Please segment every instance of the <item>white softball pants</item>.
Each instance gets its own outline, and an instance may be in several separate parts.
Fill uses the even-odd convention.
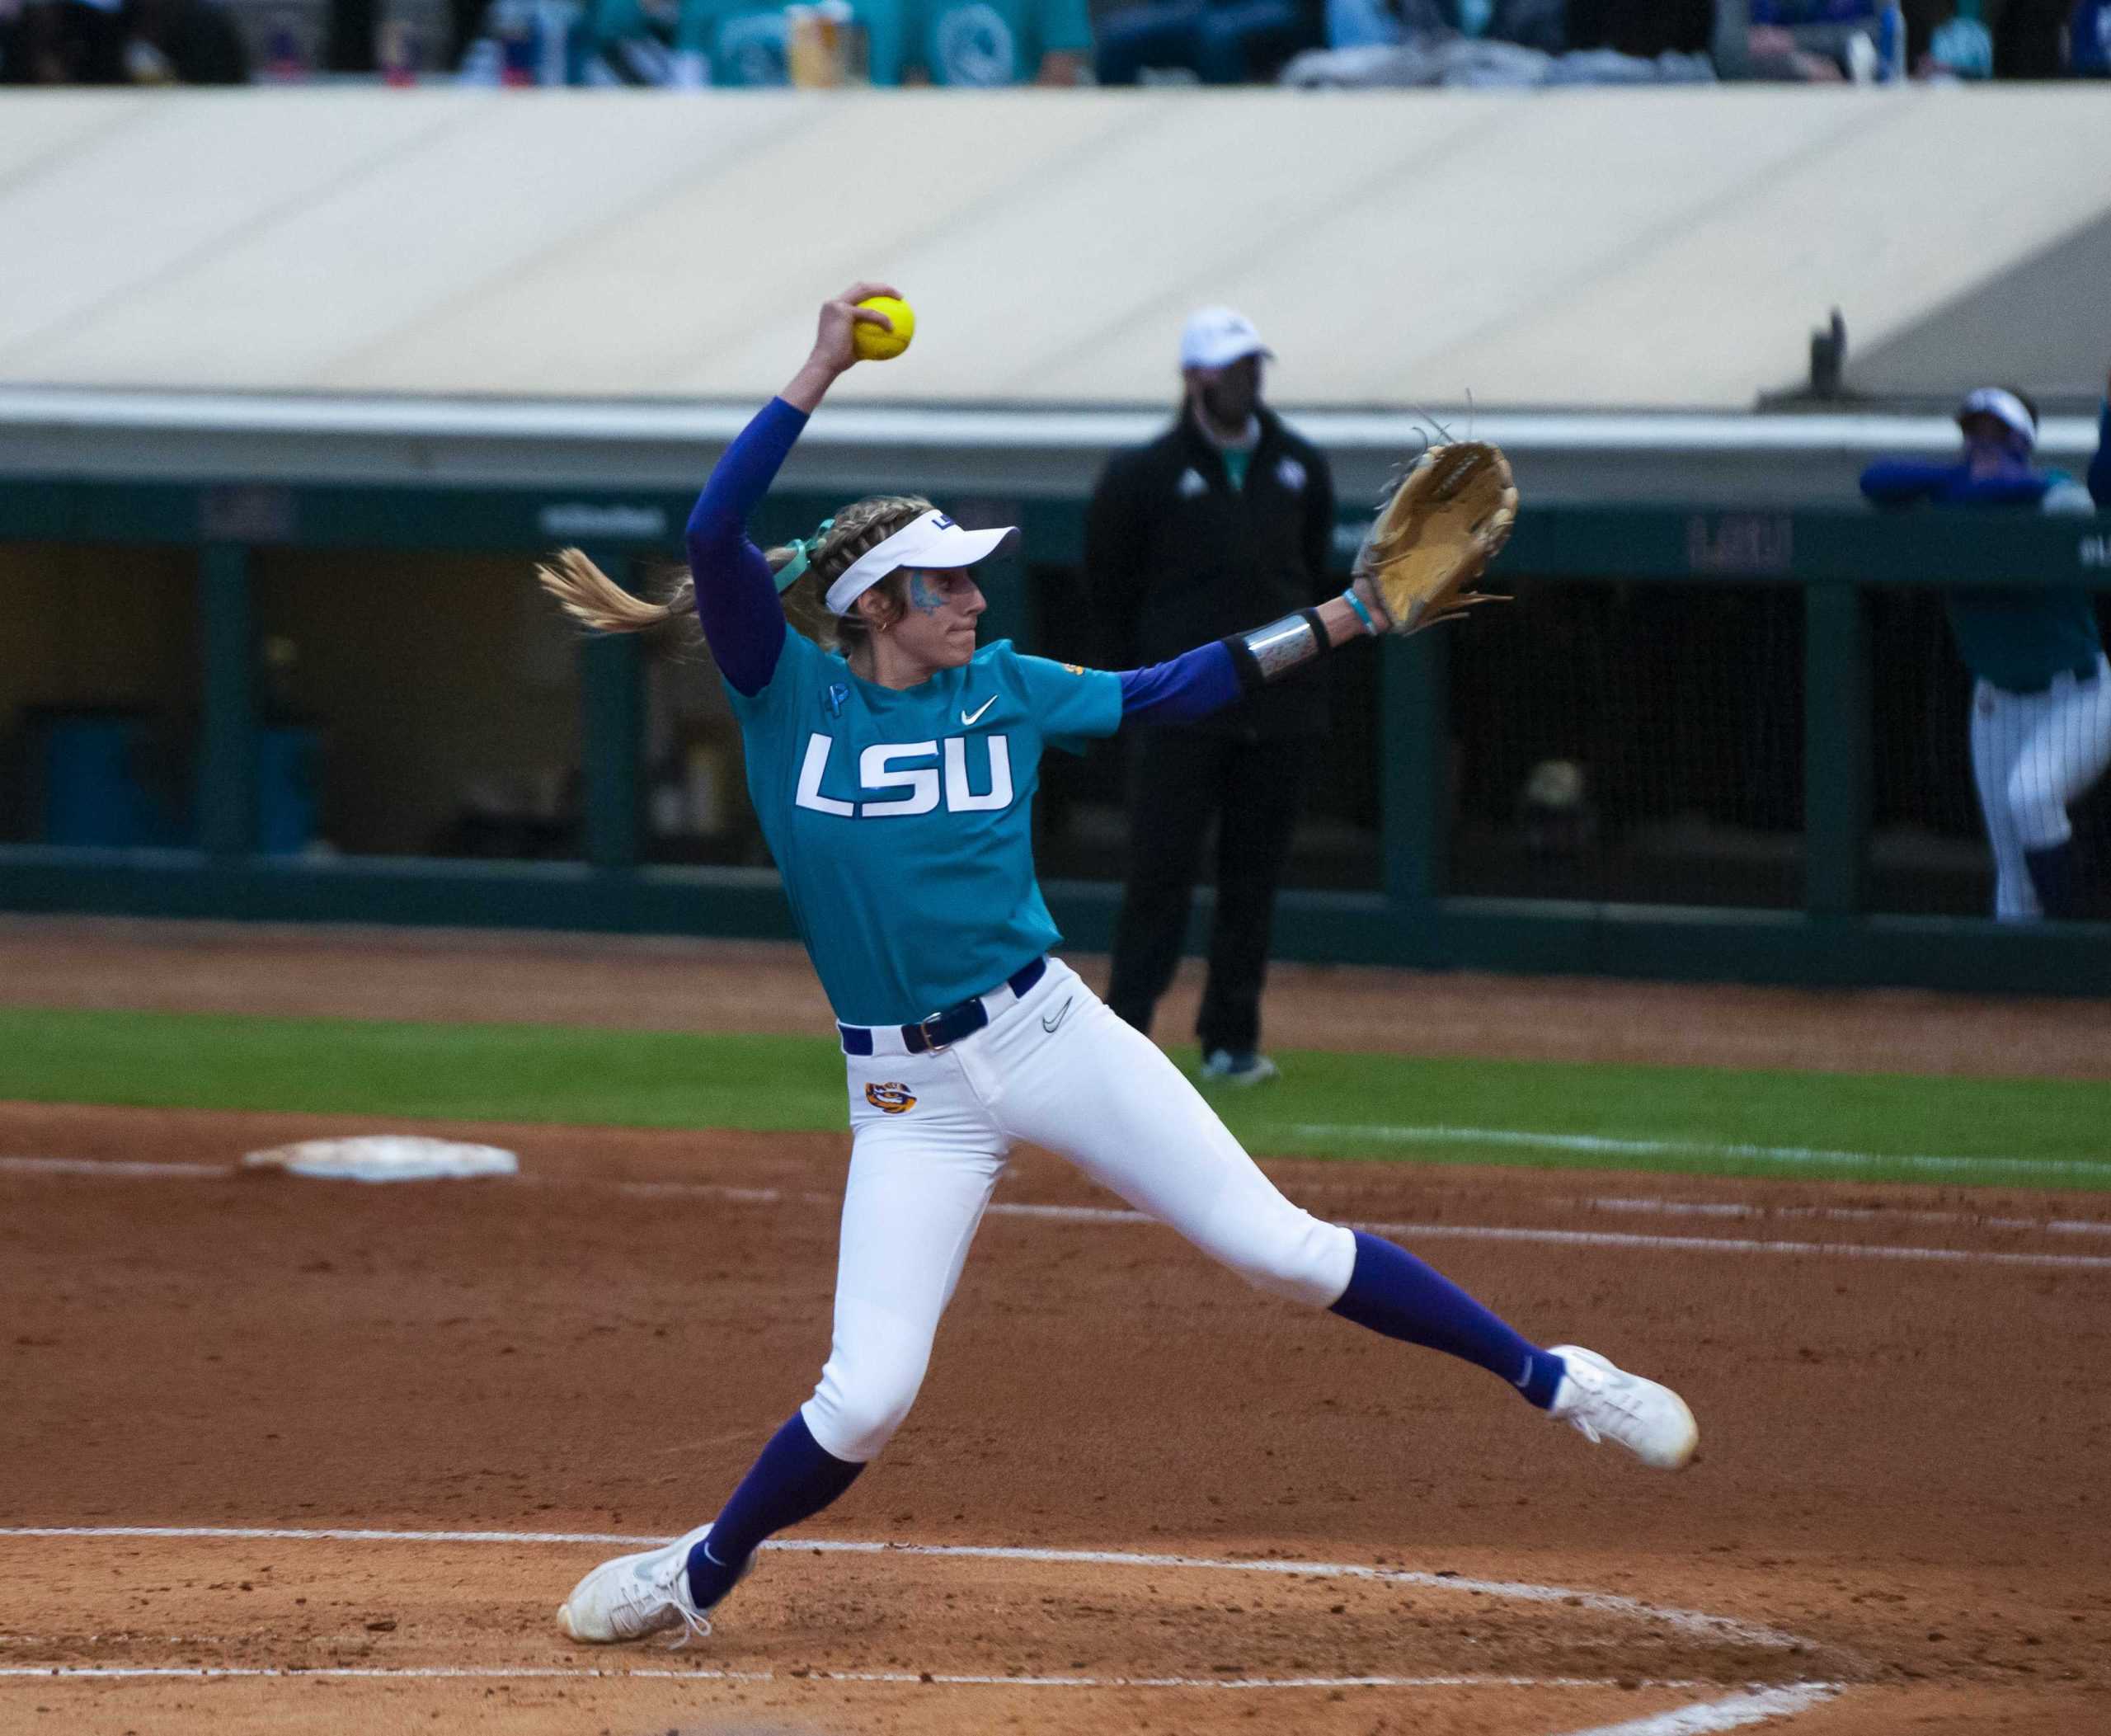
[[[2111,762],[2111,661],[2100,656],[2094,678],[2082,682],[2064,671],[2042,693],[2019,695],[1979,680],[1974,689],[1970,732],[1974,778],[1996,868],[1996,917],[2007,920],[2030,920],[2042,913],[2024,853],[2058,846],[2072,836],[2068,807],[2094,784]]]
[[[802,1412],[817,1443],[835,1456],[858,1463],[874,1458],[906,1417],[924,1378],[938,1324],[954,1291],[971,1240],[1015,1141],[1051,1150],[1140,1210],[1158,1219],[1258,1287],[1319,1306],[1331,1306],[1346,1291],[1356,1257],[1352,1234],[1292,1206],[1267,1179],[1190,1083],[1152,1042],[1116,1016],[1069,967],[1052,957],[1041,981],[982,1030],[937,1055],[846,1056],[853,1146],[843,1209],[832,1348],[817,1389]]]

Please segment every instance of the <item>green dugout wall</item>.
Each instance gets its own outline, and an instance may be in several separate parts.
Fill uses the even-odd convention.
[[[1955,584],[2111,587],[2111,518],[1882,517],[1850,509],[1787,511],[1554,505],[1530,510],[1497,569],[1538,589],[1634,597],[1709,586],[1794,625],[1776,670],[1721,666],[1710,685],[1774,681],[1800,744],[1784,796],[1801,821],[1792,892],[1761,903],[1617,901],[1586,888],[1558,897],[1499,896],[1458,878],[1456,770],[1461,727],[1500,723],[1504,695],[1461,715],[1452,704],[1453,631],[1384,645],[1377,685],[1379,871],[1368,888],[1286,892],[1278,923],[1278,954],[1318,961],[1831,984],[1878,984],[2095,995],[2111,989],[2111,922],[2016,926],[1960,915],[1874,909],[1869,893],[1873,708],[1895,672],[1872,662],[1873,600]],[[791,926],[772,873],[755,867],[664,866],[646,862],[639,746],[646,709],[641,650],[629,639],[581,644],[574,672],[584,819],[581,860],[552,862],[402,856],[316,859],[261,854],[256,799],[260,748],[259,576],[284,551],[406,552],[520,561],[570,541],[623,572],[675,555],[689,495],[590,491],[12,482],[0,483],[0,543],[195,555],[190,608],[197,707],[195,847],[115,849],[0,844],[0,909],[276,920],[501,925],[783,936]],[[1081,553],[1082,502],[1032,499],[997,505],[1023,525],[1037,567],[1074,566]],[[1049,901],[1074,946],[1104,946],[1117,889],[1104,882],[1053,880]],[[773,537],[802,532],[836,497],[773,496],[761,530]],[[1595,652],[1612,674],[1648,663],[1647,608],[1620,618],[1639,638]],[[993,633],[1033,642],[1025,599],[1013,587],[992,600]],[[414,630],[415,598],[375,595],[371,605]],[[115,594],[74,606],[125,608]]]

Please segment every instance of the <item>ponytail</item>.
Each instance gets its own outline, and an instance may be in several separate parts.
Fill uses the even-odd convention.
[[[590,630],[606,633],[649,631],[680,618],[693,619],[694,598],[693,581],[685,572],[668,590],[663,600],[656,603],[633,595],[613,580],[578,548],[567,548],[557,552],[547,564],[537,565],[538,581],[567,614]]]

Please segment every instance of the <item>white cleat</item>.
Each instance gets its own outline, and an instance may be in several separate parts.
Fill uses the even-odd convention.
[[[692,1603],[686,1569],[690,1552],[712,1529],[706,1524],[661,1548],[614,1558],[596,1567],[579,1582],[557,1613],[559,1626],[575,1641],[599,1644],[622,1643],[678,1628],[685,1630],[677,1644],[710,1632],[710,1623]]]
[[[1670,1388],[1621,1370],[1602,1355],[1577,1346],[1551,1346],[1552,1353],[1562,1358],[1565,1370],[1549,1414],[1568,1422],[1595,1444],[1608,1438],[1627,1448],[1648,1465],[1663,1470],[1680,1470],[1691,1460],[1698,1443],[1698,1427],[1688,1405]]]

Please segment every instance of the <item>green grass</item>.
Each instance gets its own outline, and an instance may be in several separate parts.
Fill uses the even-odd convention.
[[[2111,1084],[1410,1059],[1320,1051],[1284,1051],[1284,1079],[1259,1089],[1215,1093],[1216,1107],[1251,1148],[1267,1154],[1700,1173],[2111,1188]],[[0,1008],[0,1099],[660,1127],[839,1130],[846,1120],[839,1056],[827,1038],[626,1032],[530,1025],[460,1025]],[[1615,1142],[1601,1148],[1559,1143],[1581,1139]]]

